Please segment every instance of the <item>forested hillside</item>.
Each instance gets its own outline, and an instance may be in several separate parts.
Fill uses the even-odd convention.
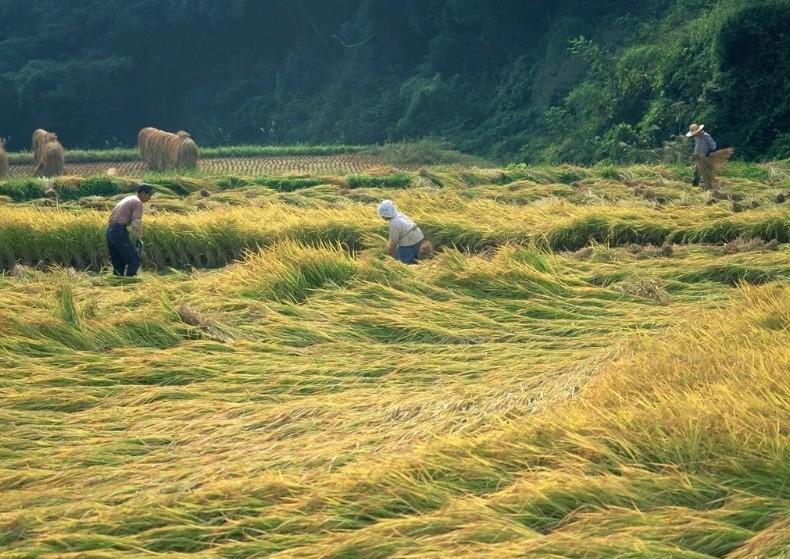
[[[34,127],[56,130],[66,147],[132,146],[141,126],[189,130],[201,145],[293,143],[374,143],[435,137],[463,150],[506,160],[591,162],[600,160],[635,161],[653,159],[667,139],[685,130],[691,120],[704,121],[721,144],[737,146],[739,156],[756,159],[790,157],[790,1],[786,0],[343,0],[0,0],[0,136],[9,137],[9,149],[25,149]]]

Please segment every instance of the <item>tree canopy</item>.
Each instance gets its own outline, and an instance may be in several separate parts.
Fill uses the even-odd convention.
[[[33,129],[40,127],[56,131],[67,147],[132,146],[139,128],[187,129],[203,145],[251,143],[373,143],[435,137],[470,152],[509,159],[587,163],[603,159],[636,159],[694,121],[704,121],[720,142],[751,158],[790,157],[790,0],[656,0],[651,2],[558,0],[88,0],[78,3],[55,0],[0,0],[0,136],[9,137],[12,150],[26,147]]]

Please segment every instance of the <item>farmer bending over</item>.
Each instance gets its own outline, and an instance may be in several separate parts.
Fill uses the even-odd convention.
[[[717,145],[714,139],[708,133],[703,131],[704,125],[691,124],[690,128],[686,135],[687,137],[694,138],[695,143],[694,150],[694,155],[704,158],[708,157],[712,153],[716,151]],[[699,186],[701,174],[699,164],[696,164],[694,176],[692,184],[695,186]]]
[[[153,186],[143,183],[138,186],[136,194],[125,197],[115,207],[111,214],[106,235],[114,275],[123,276],[135,276],[140,265],[140,255],[130,239],[128,228],[130,224],[134,234],[139,242],[142,238],[142,224],[143,206],[151,197],[153,193]]]
[[[415,263],[420,255],[420,248],[424,239],[424,235],[420,228],[405,214],[398,212],[392,200],[384,200],[377,208],[378,215],[389,222],[389,239],[387,247],[387,253],[402,262],[409,264]]]

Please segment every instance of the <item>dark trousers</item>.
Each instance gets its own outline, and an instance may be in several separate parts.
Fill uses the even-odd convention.
[[[140,256],[132,243],[126,226],[119,224],[110,224],[107,229],[106,237],[114,275],[123,276],[135,276],[140,265]]]
[[[699,186],[700,182],[700,173],[698,164],[695,164],[694,171],[694,175],[692,183],[693,186]]]

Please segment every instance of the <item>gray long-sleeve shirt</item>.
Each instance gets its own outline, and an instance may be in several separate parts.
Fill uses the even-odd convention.
[[[694,137],[695,141],[694,154],[707,157],[709,154],[717,149],[717,145],[714,139],[706,132],[701,132]]]

